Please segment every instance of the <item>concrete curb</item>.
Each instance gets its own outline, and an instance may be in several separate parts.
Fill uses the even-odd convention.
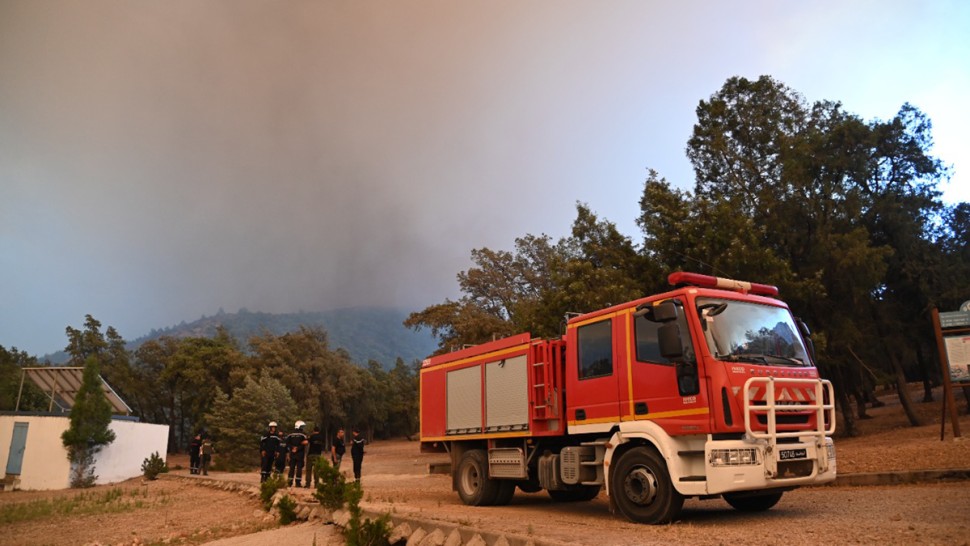
[[[401,546],[565,546],[565,543],[537,539],[530,536],[494,532],[446,522],[434,521],[414,517],[389,514],[391,525],[391,544]],[[883,486],[933,482],[970,480],[970,469],[944,469],[940,470],[929,470],[846,474],[838,475],[835,481],[820,487],[843,486]],[[158,478],[245,494],[259,500],[259,487],[251,484],[206,477],[161,474]],[[331,513],[315,502],[298,502],[297,511],[298,519],[345,527],[350,515],[344,509]],[[364,517],[374,520],[385,514],[364,509],[362,513]],[[277,493],[277,497],[283,495],[282,491]]]
[[[506,533],[501,533],[444,522],[433,521],[409,516],[398,516],[388,513],[391,523],[391,545],[404,546],[566,546],[566,543],[544,540],[538,540],[532,537]],[[250,484],[208,477],[189,476],[170,474],[159,474],[160,479],[244,494],[259,500],[259,487]],[[333,524],[344,528],[350,517],[346,510],[328,511],[315,502],[298,502],[296,510],[298,520],[316,521],[322,524]],[[363,509],[362,513],[363,517],[375,520],[385,514]],[[274,500],[286,492],[281,490],[274,496]],[[267,513],[267,517],[274,517],[271,513]]]
[[[836,480],[825,486],[861,486],[894,485],[932,482],[939,481],[970,480],[970,469],[943,469],[938,470],[901,471],[891,472],[861,473],[843,474],[837,475]]]

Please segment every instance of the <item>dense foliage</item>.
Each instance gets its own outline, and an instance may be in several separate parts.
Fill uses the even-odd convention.
[[[22,411],[43,411],[49,408],[49,400],[40,389],[24,377],[22,368],[39,366],[37,359],[14,347],[9,350],[0,345],[0,411],[12,411],[18,409]]]
[[[309,327],[279,336],[267,333],[250,338],[246,350],[224,329],[218,329],[214,337],[161,338],[145,342],[134,353],[125,349],[125,342],[111,326],[102,331],[101,323],[88,314],[83,329],[67,328],[69,344],[66,349],[73,359],[96,358],[101,365],[105,378],[143,421],[170,425],[169,451],[182,451],[196,432],[207,428],[218,446],[220,464],[231,467],[258,463],[258,440],[270,419],[280,423],[281,430],[288,432],[297,418],[320,427],[326,438],[332,438],[338,428],[359,427],[369,436],[413,435],[417,429],[417,368],[399,359],[389,371],[374,361],[366,367],[357,366],[344,349],[331,350],[326,332]]]
[[[580,203],[570,235],[558,241],[529,235],[516,239],[514,252],[476,249],[470,254],[475,265],[457,276],[464,296],[413,313],[405,323],[412,328],[427,328],[439,341],[439,352],[525,330],[536,336],[557,336],[566,313],[586,312],[664,290],[666,274],[682,269],[778,285],[791,307],[815,329],[820,368],[836,385],[849,433],[854,429],[848,396],[854,396],[861,416],[876,383],[923,379],[928,391],[939,375],[930,316],[931,309],[954,310],[970,293],[970,205],[943,206],[938,187],[950,175],[947,167],[931,154],[931,121],[914,106],[905,103],[893,119],[866,121],[845,111],[837,101],[808,103],[798,93],[766,75],[754,81],[735,77],[697,107],[697,121],[686,150],[695,172],[694,192],[679,190],[650,170],[640,202],[643,243],[638,246]],[[919,422],[904,388],[897,389],[913,424]]]

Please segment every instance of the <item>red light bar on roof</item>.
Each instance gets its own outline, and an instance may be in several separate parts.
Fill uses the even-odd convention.
[[[710,288],[716,288],[760,295],[769,296],[778,296],[779,292],[776,286],[724,278],[688,272],[675,272],[668,275],[668,283],[673,286],[684,284]]]

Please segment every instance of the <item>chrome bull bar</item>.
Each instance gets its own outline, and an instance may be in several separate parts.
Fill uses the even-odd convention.
[[[766,474],[772,478],[777,476],[777,442],[779,438],[802,438],[806,436],[814,436],[819,473],[826,472],[829,466],[825,439],[834,433],[836,420],[833,387],[829,380],[767,377],[751,377],[744,383],[744,411],[745,429],[749,438],[764,440],[766,444],[765,458]],[[815,412],[815,428],[810,430],[778,431],[777,416],[778,412],[809,412]],[[777,397],[777,390],[787,388],[799,395],[807,390],[811,394],[807,400],[784,400],[781,404]],[[765,430],[755,430],[752,425],[752,416],[762,414],[766,416]],[[752,392],[765,388],[764,400],[751,400]],[[753,405],[753,402],[764,402],[764,405]]]

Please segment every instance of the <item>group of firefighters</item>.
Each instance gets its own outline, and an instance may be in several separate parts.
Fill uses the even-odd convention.
[[[206,430],[202,430],[194,436],[189,445],[190,465],[190,474],[197,474],[208,475],[208,469],[211,462],[214,451],[213,443],[211,438]]]
[[[265,482],[272,473],[283,474],[289,460],[288,486],[304,487],[308,488],[320,479],[315,474],[316,463],[323,453],[325,446],[325,441],[318,426],[314,427],[313,431],[308,437],[304,430],[306,425],[301,419],[294,423],[294,430],[285,437],[275,421],[269,422],[267,432],[261,437],[259,446],[261,457],[261,482]],[[360,481],[365,441],[360,435],[359,429],[352,429],[351,452],[355,481]],[[342,458],[346,451],[344,429],[339,429],[331,445],[330,456],[332,465],[339,470]],[[303,480],[304,465],[306,469],[306,479],[304,485]]]

